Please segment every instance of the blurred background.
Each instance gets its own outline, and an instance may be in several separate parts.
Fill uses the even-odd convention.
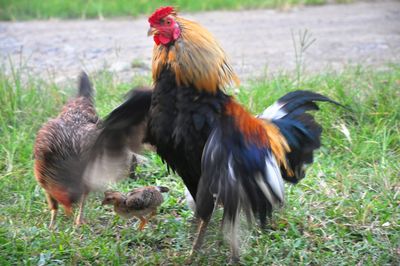
[[[164,5],[172,5],[178,7],[182,10],[189,11],[226,10],[230,9],[233,10],[263,8],[273,8],[286,9],[300,5],[320,5],[328,3],[349,3],[353,0],[254,0],[246,1],[224,0],[187,1],[183,0],[169,1],[140,1],[118,0],[74,0],[70,1],[56,0],[39,1],[37,0],[20,0],[16,1],[8,0],[1,0],[2,9],[0,15],[0,19],[5,20],[47,19],[52,18],[62,18],[66,19],[71,18],[100,18],[109,17],[136,16],[151,13],[154,9]]]
[[[289,71],[295,70],[299,62],[307,60],[307,70],[314,71],[323,68],[341,69],[348,64],[359,64],[377,66],[385,65],[389,61],[398,61],[400,55],[399,18],[400,6],[398,1],[365,1],[289,0],[261,0],[241,1],[219,0],[217,1],[172,1],[168,4],[176,5],[183,16],[196,20],[209,29],[220,41],[231,58],[236,70],[242,79],[262,75],[266,72]],[[134,73],[149,74],[152,45],[152,40],[146,36],[148,24],[146,18],[155,8],[167,4],[162,1],[103,1],[99,0],[83,1],[74,0],[68,1],[55,0],[41,1],[13,1],[1,0],[0,7],[0,47],[1,59],[5,68],[9,70],[9,61],[41,76],[53,78],[58,82],[73,76],[82,68],[89,71],[110,70],[126,81],[130,79]]]

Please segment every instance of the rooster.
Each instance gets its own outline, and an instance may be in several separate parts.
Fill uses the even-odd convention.
[[[209,222],[215,206],[220,203],[224,209],[222,223],[230,237],[231,261],[239,261],[239,247],[237,239],[237,231],[240,213],[242,210],[250,222],[258,219],[262,227],[274,208],[280,206],[284,201],[284,180],[294,184],[305,176],[305,165],[313,162],[313,153],[320,145],[321,127],[307,111],[318,110],[317,101],[337,103],[322,95],[307,91],[294,91],[284,96],[257,117],[253,116],[231,96],[227,95],[224,89],[231,84],[238,84],[239,80],[234,72],[224,51],[214,37],[204,28],[197,23],[178,16],[173,7],[163,7],[156,10],[148,19],[150,27],[147,35],[152,35],[155,42],[152,61],[152,74],[154,85],[153,91],[143,90],[133,91],[128,99],[111,113],[106,120],[101,135],[103,139],[113,132],[125,132],[134,125],[146,120],[147,128],[143,141],[152,144],[164,162],[180,176],[196,203],[196,214],[200,219],[198,232],[191,251],[191,258],[200,249]]]

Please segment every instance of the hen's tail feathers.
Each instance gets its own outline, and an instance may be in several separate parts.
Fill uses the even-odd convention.
[[[140,87],[132,90],[125,101],[108,115],[103,123],[100,133],[91,152],[90,161],[85,173],[85,178],[89,184],[99,189],[103,188],[106,183],[114,182],[126,176],[130,167],[129,167],[135,152],[140,150],[145,132],[147,115],[150,107],[152,92],[149,88]]]
[[[320,110],[315,102],[319,101],[328,102],[341,106],[338,102],[332,100],[327,97],[320,94],[308,91],[295,91],[287,94],[265,110],[258,118],[269,120],[277,126],[287,141],[291,151],[287,155],[287,161],[291,170],[288,171],[281,167],[282,177],[287,181],[295,183],[305,177],[305,165],[313,162],[313,151],[319,148],[321,144],[320,139],[322,131],[322,127],[315,121],[314,117],[306,112],[312,110]]]
[[[82,71],[79,78],[79,87],[78,96],[81,97],[85,97],[93,101],[94,91],[92,85],[88,76],[86,72],[84,71]]]
[[[164,193],[169,192],[169,188],[164,186],[157,186],[157,190],[162,193]]]

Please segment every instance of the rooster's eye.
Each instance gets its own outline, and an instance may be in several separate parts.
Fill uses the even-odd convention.
[[[169,21],[168,19],[166,22],[167,25],[170,25],[171,23],[170,19]]]

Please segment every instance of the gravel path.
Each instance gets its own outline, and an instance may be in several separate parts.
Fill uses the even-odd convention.
[[[388,62],[400,62],[400,1],[375,1],[341,5],[332,5],[298,8],[287,11],[271,10],[229,11],[219,11],[181,15],[195,20],[207,27],[220,41],[231,58],[236,70],[242,78],[258,75],[267,69],[273,72],[284,70],[292,70],[295,66],[295,59],[292,36],[292,32],[297,34],[299,30],[308,30],[317,41],[306,52],[306,65],[309,72],[328,68],[340,69],[347,64],[358,64],[382,67]],[[80,69],[86,68],[89,72],[106,68],[117,73],[122,77],[128,78],[137,72],[148,74],[153,43],[151,38],[147,38],[148,23],[145,17],[134,19],[90,20],[10,22],[0,22],[0,58],[4,66],[8,65],[9,59],[16,65],[24,65],[42,77],[54,77],[59,81],[69,78],[75,78]]]

